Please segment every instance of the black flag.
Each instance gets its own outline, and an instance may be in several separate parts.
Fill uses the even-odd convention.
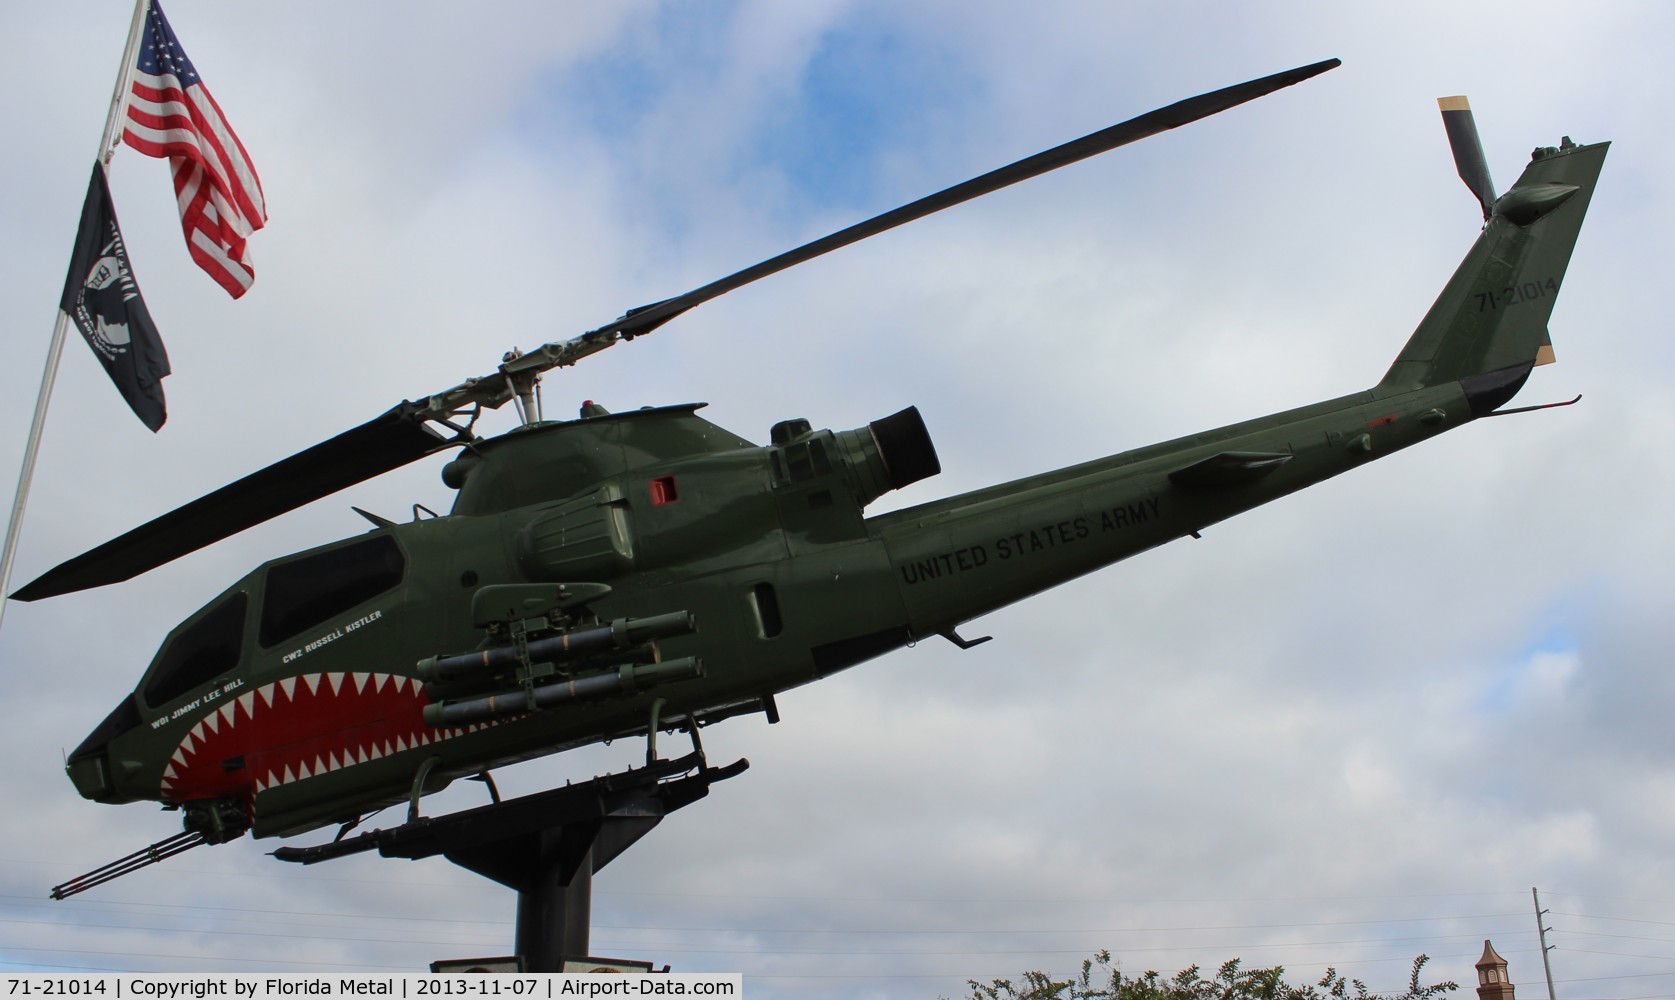
[[[171,373],[166,352],[141,295],[126,254],[102,163],[95,163],[87,192],[73,254],[61,300],[61,309],[76,325],[135,414],[155,433],[166,421],[166,411],[161,379]]]

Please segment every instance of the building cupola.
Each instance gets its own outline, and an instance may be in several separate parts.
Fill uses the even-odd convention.
[[[1476,964],[1478,979],[1477,993],[1480,1000],[1514,1000],[1514,987],[1508,977],[1506,960],[1495,951],[1490,941],[1486,939],[1482,956]]]

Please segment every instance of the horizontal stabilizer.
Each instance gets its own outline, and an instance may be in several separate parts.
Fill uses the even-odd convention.
[[[1170,473],[1169,479],[1178,485],[1188,487],[1223,487],[1255,481],[1269,474],[1293,458],[1290,453],[1270,452],[1230,451],[1220,453]]]

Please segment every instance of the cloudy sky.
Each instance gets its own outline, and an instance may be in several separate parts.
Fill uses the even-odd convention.
[[[1572,409],[1482,423],[970,624],[996,641],[963,653],[937,639],[780,698],[782,724],[736,719],[706,735],[712,760],[751,759],[752,769],[669,821],[595,879],[593,952],[745,975],[750,996],[959,996],[966,979],[1069,970],[1101,947],[1132,973],[1241,958],[1313,982],[1331,965],[1381,991],[1401,988],[1413,955],[1431,954],[1430,978],[1463,981],[1491,937],[1527,998],[1544,989],[1530,887],[1541,888],[1560,998],[1675,997],[1675,596],[1669,250],[1674,13],[1658,2],[1206,5],[948,0],[484,5],[296,2],[262,8],[173,0],[169,17],[259,167],[271,210],[250,295],[233,303],[185,255],[163,162],[119,151],[111,183],[137,274],[170,351],[169,424],[155,437],[130,415],[85,347],[67,345],[12,585],[204,492],[412,398],[492,370],[504,350],[563,338],[944,186],[1185,96],[1333,56],[1343,68],[1249,106],[987,198],[737,292],[548,382],[548,414],[707,399],[710,419],[756,441],[787,416],[844,429],[918,403],[946,469],[876,508],[919,502],[1371,386],[1477,234],[1479,210],[1455,176],[1434,98],[1469,93],[1496,181],[1509,186],[1535,144],[1615,141],[1551,327],[1561,363],[1534,375],[1519,402],[1586,397]],[[355,488],[124,585],[7,609],[1,634],[0,967],[22,970],[421,970],[430,960],[510,951],[513,894],[445,863],[353,859],[299,871],[266,857],[271,840],[200,850],[61,904],[47,887],[177,831],[175,815],[81,801],[61,773],[62,758],[131,686],[170,627],[262,560],[363,530],[350,503],[397,518],[451,503],[434,460]],[[12,6],[11,154],[0,161],[0,395],[10,412],[0,469],[17,469],[85,184],[131,7],[119,0]],[[623,765],[640,751],[619,744],[508,769],[501,786],[522,793]],[[431,809],[477,804],[477,788],[446,792]]]

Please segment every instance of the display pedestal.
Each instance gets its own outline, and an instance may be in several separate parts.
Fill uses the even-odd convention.
[[[435,818],[419,818],[389,830],[376,830],[315,847],[276,849],[275,858],[308,865],[374,849],[385,857],[417,859],[438,856],[518,891],[515,949],[523,972],[561,972],[565,962],[588,959],[592,876],[656,826],[667,815],[707,795],[711,784],[737,775],[749,766],[744,759],[722,768],[708,768],[699,752],[675,759],[654,761],[643,767]]]

